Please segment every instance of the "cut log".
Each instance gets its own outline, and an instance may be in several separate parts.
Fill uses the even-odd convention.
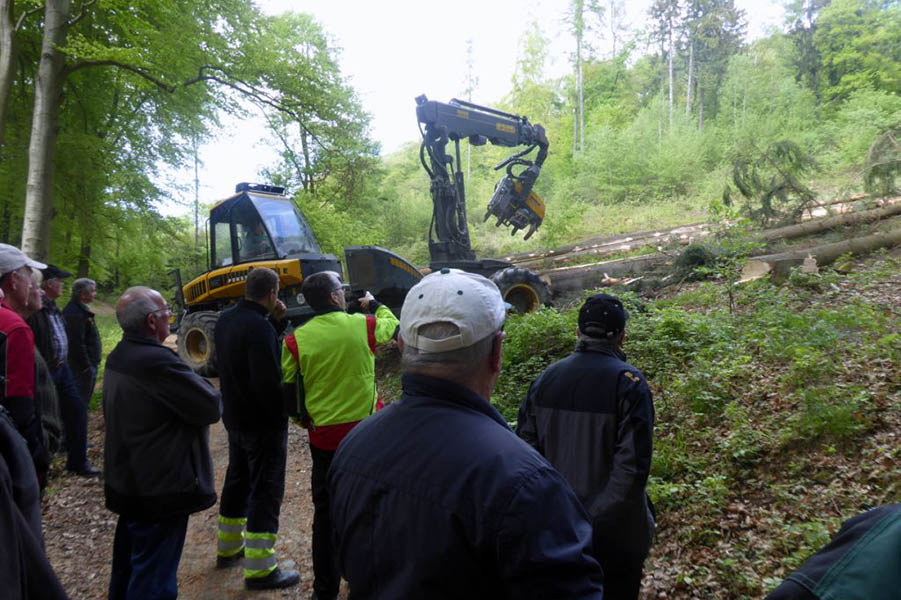
[[[896,215],[901,214],[901,198],[894,198],[886,205],[879,208],[834,216],[764,231],[757,235],[756,238],[768,241],[783,239],[790,239],[821,232],[837,227],[870,222]]]
[[[784,279],[789,275],[791,268],[802,265],[806,259],[812,258],[816,260],[816,265],[820,267],[829,264],[844,253],[864,254],[883,247],[889,247],[901,244],[901,228],[881,232],[867,236],[815,247],[803,248],[777,254],[761,256],[750,259],[743,270],[741,281],[749,281],[770,274],[777,279]]]
[[[540,260],[598,247],[613,246],[617,244],[634,243],[639,240],[652,239],[672,234],[690,236],[696,231],[706,231],[711,225],[707,223],[696,223],[687,225],[672,227],[659,230],[652,230],[623,234],[596,237],[548,250],[518,253],[503,257],[503,260],[522,266],[524,262]]]
[[[635,276],[640,276],[650,269],[663,265],[672,260],[670,256],[663,254],[655,254],[647,256],[633,257],[620,260],[598,262],[589,264],[565,267],[543,271],[541,275],[549,279],[554,294],[603,286],[612,279],[630,275]]]

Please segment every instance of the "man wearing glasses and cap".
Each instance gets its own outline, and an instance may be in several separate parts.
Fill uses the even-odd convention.
[[[81,476],[91,477],[99,475],[100,471],[89,462],[87,456],[87,416],[88,406],[78,389],[75,378],[68,364],[69,344],[65,320],[55,301],[62,295],[65,279],[71,277],[71,273],[49,263],[42,271],[43,308],[27,319],[34,332],[37,346],[47,363],[58,394],[61,416],[63,421],[67,452],[66,470]]]
[[[34,339],[33,332],[18,313],[25,312],[32,279],[32,269],[42,269],[47,266],[28,257],[17,248],[7,244],[0,244],[0,289],[4,296],[0,310],[0,346],[4,346],[0,354],[0,393],[0,402],[8,411],[16,428],[25,439],[40,481],[44,483],[50,459],[44,444],[39,408],[35,401],[35,380]]]
[[[651,505],[646,493],[646,484],[651,464],[654,409],[650,391],[642,373],[627,362],[622,350],[628,313],[619,299],[604,293],[588,297],[579,312],[577,345],[574,354],[548,367],[532,385],[519,413],[517,433],[544,456],[569,481],[593,521],[594,553],[604,571],[605,599],[637,599],[639,592],[644,561],[649,551],[655,530]]]

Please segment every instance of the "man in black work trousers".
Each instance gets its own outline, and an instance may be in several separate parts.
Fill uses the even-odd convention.
[[[228,432],[229,463],[220,501],[217,554],[217,567],[224,568],[237,565],[243,556],[245,586],[249,589],[286,588],[300,581],[299,571],[279,569],[274,548],[278,532],[280,508],[284,493],[287,444],[287,416],[281,393],[280,351],[277,331],[268,317],[281,322],[287,307],[278,299],[279,279],[275,272],[266,268],[255,268],[247,277],[244,298],[220,315],[214,334],[223,400],[223,422]]]

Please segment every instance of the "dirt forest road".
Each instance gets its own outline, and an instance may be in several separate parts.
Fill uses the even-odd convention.
[[[216,570],[215,553],[218,505],[190,517],[186,542],[178,574],[179,597],[190,600],[309,598],[312,588],[311,536],[313,512],[310,485],[311,462],[306,431],[290,424],[285,496],[281,511],[279,540],[276,546],[279,561],[294,560],[301,573],[301,585],[284,590],[250,592],[244,589],[241,569]],[[61,457],[57,457],[49,489],[43,505],[44,533],[48,557],[72,600],[98,600],[107,597],[116,515],[105,509],[102,480],[76,477],[62,471]],[[210,445],[216,472],[217,492],[221,487],[227,464],[227,436],[221,422],[210,428]],[[88,450],[90,458],[98,468],[102,463],[103,425],[101,410],[90,413],[89,437],[94,446]],[[342,588],[341,598],[346,598],[346,589]]]

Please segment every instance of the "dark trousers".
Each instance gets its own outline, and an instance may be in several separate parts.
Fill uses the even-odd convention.
[[[256,533],[278,533],[280,508],[284,493],[287,446],[287,425],[282,429],[260,432],[228,431],[229,461],[220,501],[220,515],[230,518],[247,518],[246,531]]]
[[[60,410],[66,440],[67,454],[66,470],[79,471],[87,468],[88,464],[86,452],[87,444],[87,406],[83,401],[71,371],[66,363],[50,373],[58,394]]]
[[[321,600],[337,598],[340,580],[334,534],[330,511],[330,499],[327,484],[327,476],[335,451],[323,450],[310,445],[313,466],[312,471],[312,490],[314,509],[312,544],[314,579],[313,589]]]
[[[638,600],[645,557],[618,553],[595,553],[595,557],[601,565],[603,572],[604,600]]]
[[[75,381],[76,387],[82,399],[84,406],[89,410],[92,395],[95,386],[97,371],[97,366],[92,366],[78,372],[73,371],[73,377]]]
[[[177,598],[177,571],[185,540],[188,516],[184,515],[161,521],[142,521],[119,516],[114,539],[112,569],[109,591],[109,600],[167,600]]]

